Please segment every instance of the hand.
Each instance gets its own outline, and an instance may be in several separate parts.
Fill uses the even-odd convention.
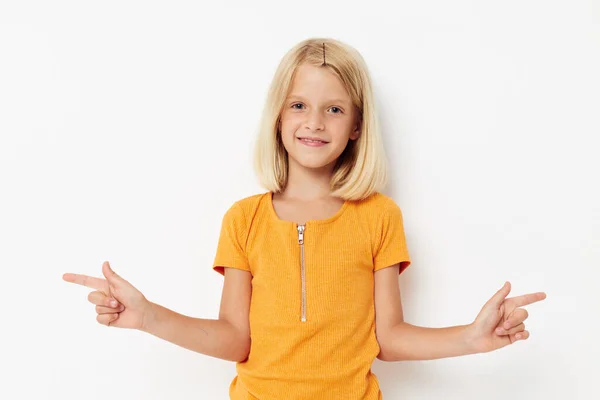
[[[499,349],[513,343],[518,340],[525,340],[529,337],[529,333],[525,328],[524,322],[528,316],[528,311],[520,307],[534,303],[546,299],[546,293],[540,292],[522,295],[516,297],[506,298],[511,289],[510,282],[506,282],[504,286],[492,297],[487,301],[474,321],[470,326],[470,339],[476,352],[487,352]]]
[[[111,268],[107,260],[102,264],[102,270],[103,274],[106,279],[97,278],[79,274],[67,273],[63,274],[63,280],[95,289],[97,289],[88,295],[88,301],[96,305],[97,321],[102,324],[121,328],[142,329],[150,314],[151,304],[142,293],[127,281],[115,273]]]

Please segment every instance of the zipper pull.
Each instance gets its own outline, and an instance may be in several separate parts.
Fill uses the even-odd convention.
[[[304,225],[298,225],[297,230],[298,228],[298,244],[303,244],[304,231],[305,227]]]

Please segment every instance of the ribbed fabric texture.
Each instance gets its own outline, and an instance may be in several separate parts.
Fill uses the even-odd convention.
[[[401,262],[400,274],[411,264],[406,244],[401,209],[391,198],[379,193],[359,202],[346,201],[338,212],[328,219],[309,221],[305,224],[304,247],[306,321],[302,321],[302,298],[301,247],[296,223],[279,219],[274,209],[271,191],[251,196],[235,202],[224,215],[213,269],[223,275],[226,266],[249,271],[253,275],[250,314],[251,350],[246,361],[236,363],[237,374],[229,388],[230,400],[382,400],[377,377],[371,371],[372,364],[380,350],[375,334],[374,271]]]

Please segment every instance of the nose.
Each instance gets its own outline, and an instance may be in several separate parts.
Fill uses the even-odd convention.
[[[307,118],[305,122],[305,128],[310,130],[312,131],[323,130],[324,128],[323,118],[319,110],[313,110],[307,114]]]

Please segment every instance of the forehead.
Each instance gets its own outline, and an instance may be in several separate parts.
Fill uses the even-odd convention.
[[[304,64],[297,68],[289,91],[288,98],[293,97],[338,99],[350,103],[351,101],[350,97],[339,78],[331,71],[325,67],[321,67]]]

